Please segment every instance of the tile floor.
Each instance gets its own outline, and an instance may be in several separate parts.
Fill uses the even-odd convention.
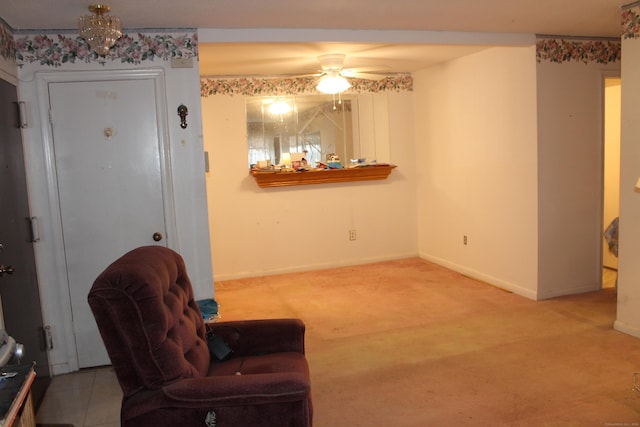
[[[108,367],[84,370],[54,377],[36,414],[36,422],[40,424],[50,424],[67,423],[72,424],[76,427],[120,427],[119,416],[122,393],[112,368]]]

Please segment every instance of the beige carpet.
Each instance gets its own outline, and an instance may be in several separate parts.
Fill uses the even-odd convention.
[[[216,282],[216,298],[220,304],[221,321],[254,318],[294,317],[302,318],[307,326],[307,353],[311,369],[315,427],[387,426],[585,426],[640,425],[640,393],[633,389],[633,373],[640,370],[640,340],[613,330],[616,306],[615,289],[537,302],[512,294],[419,259],[408,259],[330,270]]]

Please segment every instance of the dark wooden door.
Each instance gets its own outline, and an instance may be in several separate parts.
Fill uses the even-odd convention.
[[[4,322],[7,333],[24,346],[25,352],[22,362],[36,361],[37,377],[32,388],[34,403],[37,408],[51,379],[47,352],[42,337],[43,322],[41,304],[36,271],[31,228],[29,222],[30,214],[28,201],[21,133],[20,133],[16,86],[0,79],[0,246],[0,264],[13,267],[13,274],[4,273],[0,279],[0,295]]]

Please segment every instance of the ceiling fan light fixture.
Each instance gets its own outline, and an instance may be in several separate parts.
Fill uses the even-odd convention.
[[[331,73],[321,78],[316,87],[317,90],[323,93],[328,94],[335,94],[343,92],[351,87],[349,81],[338,73]]]
[[[103,4],[97,4],[87,7],[92,14],[81,16],[78,21],[79,35],[85,39],[91,48],[97,53],[102,56],[106,56],[111,48],[122,35],[122,24],[120,19],[106,14],[110,11],[110,6]]]

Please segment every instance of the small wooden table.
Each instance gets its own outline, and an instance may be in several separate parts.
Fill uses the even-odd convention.
[[[16,372],[15,376],[0,380],[0,427],[36,427],[35,414],[31,394],[31,386],[36,376],[35,369],[35,363],[30,364],[14,365],[7,365],[0,369],[0,373],[6,374]]]

